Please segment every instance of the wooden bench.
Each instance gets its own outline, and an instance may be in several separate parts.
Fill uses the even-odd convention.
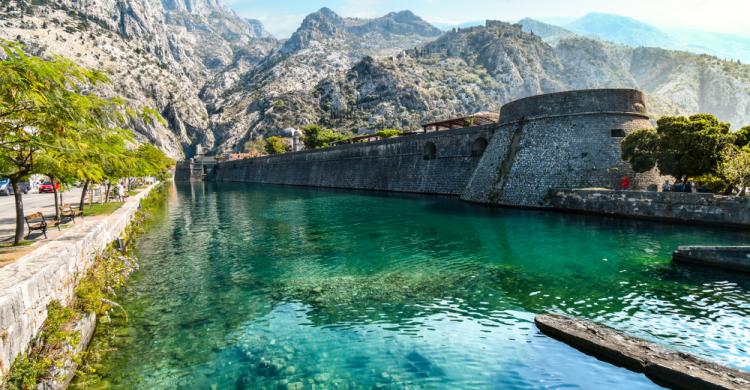
[[[60,220],[62,221],[67,218],[71,220],[75,225],[75,217],[79,217],[83,218],[83,211],[78,207],[73,206],[69,204],[63,204],[60,208]]]
[[[24,217],[28,227],[29,231],[26,237],[27,240],[30,236],[32,231],[37,230],[41,231],[45,238],[47,238],[46,232],[49,226],[49,225],[43,214],[40,211],[35,213],[31,214]],[[56,227],[60,230],[59,221],[50,221],[52,225]]]

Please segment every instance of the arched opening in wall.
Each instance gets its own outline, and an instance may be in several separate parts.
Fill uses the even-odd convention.
[[[488,142],[484,137],[478,137],[473,143],[471,149],[471,156],[474,157],[478,157],[482,156],[486,148],[487,148]]]
[[[424,145],[424,149],[423,156],[424,160],[432,160],[436,158],[437,150],[436,145],[432,142],[428,142]]]
[[[626,134],[624,129],[612,129],[611,132],[611,137],[614,138],[622,138],[626,137]]]

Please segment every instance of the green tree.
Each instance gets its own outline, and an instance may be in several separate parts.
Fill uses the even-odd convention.
[[[264,141],[266,141],[264,150],[268,155],[282,154],[287,152],[291,150],[291,146],[282,138],[278,136],[271,136]]]
[[[730,127],[729,123],[719,122],[717,118],[709,114],[699,114],[688,117],[677,117],[667,116],[658,120],[656,129],[642,129],[629,134],[621,143],[623,159],[629,162],[636,172],[645,172],[656,167],[663,174],[669,175],[685,183],[691,178],[716,172],[721,160],[721,152],[727,144],[733,140],[729,132]]]
[[[133,153],[137,161],[137,170],[133,176],[143,177],[148,176],[154,177],[160,180],[166,180],[170,174],[170,170],[175,166],[175,161],[169,157],[162,151],[153,145],[148,143],[143,143]]]
[[[266,153],[266,149],[267,143],[265,139],[259,139],[257,140],[250,140],[246,141],[244,145],[244,149],[246,153],[250,153],[254,155],[261,155]]]
[[[745,146],[750,145],[750,126],[747,126],[733,133],[734,140],[733,141],[734,145],[741,147]]]
[[[377,132],[376,135],[380,137],[381,138],[388,138],[395,137],[399,136],[403,134],[403,131],[396,129],[384,129]]]
[[[641,173],[651,170],[656,166],[658,154],[658,150],[659,136],[654,129],[640,129],[629,134],[621,143],[622,157],[624,160],[629,162],[634,171]]]
[[[334,130],[318,125],[310,125],[302,128],[303,134],[304,132],[303,142],[308,149],[323,148],[330,147],[331,143],[342,141],[348,139],[346,135],[339,133]]]
[[[0,47],[6,56],[0,62],[0,166],[11,181],[15,191],[16,227],[14,241],[17,245],[24,237],[23,203],[19,183],[40,168],[51,171],[70,173],[81,157],[91,153],[91,149],[107,153],[106,149],[93,147],[100,140],[120,131],[119,126],[139,115],[146,121],[152,121],[153,110],[147,109],[140,113],[125,107],[124,100],[117,98],[105,98],[91,92],[99,85],[109,83],[109,79],[99,71],[82,67],[63,57],[48,59],[25,55],[20,45],[0,39]],[[83,165],[76,165],[76,169],[84,169]],[[59,163],[55,167],[51,161]]]
[[[723,150],[722,157],[722,161],[719,168],[719,172],[721,177],[726,180],[729,184],[737,189],[737,196],[745,195],[746,188],[750,183],[750,146],[738,147],[734,145],[730,145]]]
[[[14,242],[19,243],[23,237],[23,204],[18,184],[34,172],[35,162],[45,150],[65,150],[69,148],[79,149],[78,138],[93,127],[103,127],[105,123],[117,119],[117,109],[122,103],[116,100],[102,98],[96,95],[83,93],[82,88],[107,81],[107,77],[99,72],[83,68],[66,59],[59,57],[49,60],[25,55],[19,45],[4,41],[0,41],[5,57],[0,64],[0,149],[0,157],[15,190],[16,230]]]

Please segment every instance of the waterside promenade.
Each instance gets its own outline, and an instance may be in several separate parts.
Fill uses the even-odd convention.
[[[0,377],[6,376],[15,357],[25,351],[29,343],[40,329],[47,316],[47,305],[55,299],[66,305],[73,298],[78,279],[82,276],[91,265],[95,257],[122,234],[139,208],[140,203],[157,184],[153,184],[136,195],[131,197],[115,212],[104,218],[86,220],[65,231],[59,238],[45,242],[13,263],[0,268]]]

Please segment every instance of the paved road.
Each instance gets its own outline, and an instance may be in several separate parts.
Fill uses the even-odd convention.
[[[34,190],[29,193],[23,195],[24,213],[28,215],[34,212],[41,211],[46,215],[50,215],[54,214],[54,198],[52,194],[45,193],[41,194]],[[15,227],[15,209],[13,196],[0,196],[0,240],[6,236],[12,235]],[[73,188],[63,193],[63,201],[66,203],[77,204],[80,200],[81,188]]]

